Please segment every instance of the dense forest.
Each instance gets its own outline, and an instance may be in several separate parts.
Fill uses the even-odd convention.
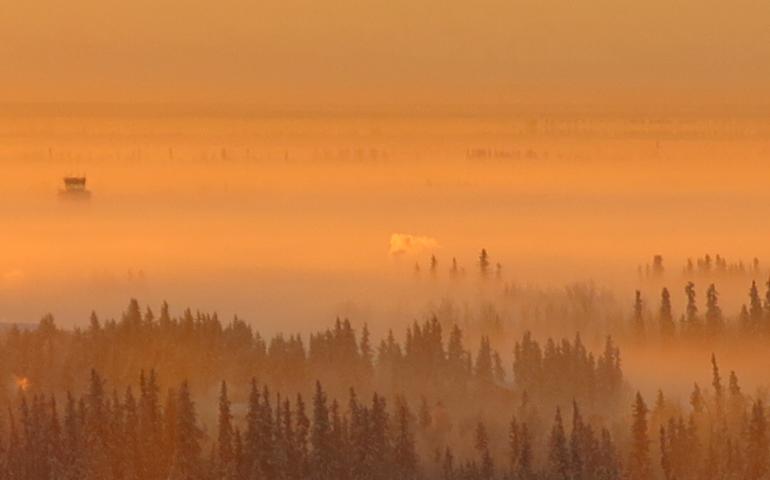
[[[686,405],[662,392],[646,400],[623,375],[620,347],[610,337],[594,352],[580,338],[539,340],[527,331],[518,337],[512,350],[500,350],[495,339],[482,334],[472,347],[458,324],[446,325],[436,316],[411,324],[401,336],[392,332],[374,340],[365,324],[356,329],[348,320],[337,320],[331,328],[310,334],[264,337],[238,317],[224,324],[217,316],[187,310],[173,317],[165,303],[156,314],[133,299],[120,319],[102,321],[93,313],[87,329],[61,330],[48,315],[33,329],[12,328],[2,335],[0,374],[15,381],[2,398],[5,407],[0,454],[0,478],[27,479],[385,479],[389,478],[460,479],[761,479],[770,469],[770,440],[762,392],[754,396],[742,391],[735,371],[723,378],[716,357],[712,356],[710,388],[694,385]],[[685,320],[701,317],[690,305]]]

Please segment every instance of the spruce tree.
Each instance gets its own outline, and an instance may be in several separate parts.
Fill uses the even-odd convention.
[[[160,480],[163,474],[161,463],[163,459],[157,447],[162,441],[161,411],[160,407],[159,390],[155,369],[150,369],[148,377],[142,370],[140,377],[139,419],[140,437],[143,453],[144,465],[143,478],[150,480]],[[133,307],[129,307],[129,313],[133,311]]]
[[[708,334],[712,336],[719,334],[723,329],[723,324],[722,311],[718,303],[718,293],[714,284],[712,282],[707,291],[707,307],[705,317],[706,315],[706,329]]]
[[[315,394],[313,400],[313,416],[312,429],[310,441],[312,449],[311,451],[310,472],[312,479],[321,480],[326,480],[332,478],[331,466],[332,460],[331,456],[332,454],[330,442],[331,429],[326,395],[321,386],[320,382],[316,382]]]
[[[689,281],[685,287],[685,292],[687,299],[685,322],[685,326],[688,333],[692,335],[696,335],[700,333],[701,327],[696,300],[696,295],[694,283]]]
[[[724,412],[724,395],[721,377],[715,355],[712,353],[711,359],[712,369],[712,385],[714,392],[715,405],[716,409],[715,414],[720,421]]]
[[[251,476],[258,476],[260,472],[260,466],[258,461],[260,453],[260,431],[259,426],[261,411],[261,398],[255,378],[251,382],[246,419],[246,429],[244,439],[244,449],[246,460],[246,469]]]
[[[633,316],[632,329],[636,337],[640,339],[644,336],[645,332],[645,324],[643,314],[643,304],[640,291],[636,289],[635,294],[635,299],[633,307]]]
[[[262,476],[268,479],[272,479],[276,477],[275,452],[276,447],[275,426],[273,418],[273,411],[270,401],[270,394],[267,386],[263,385],[262,396],[258,421],[258,428],[257,459]]]
[[[661,302],[659,316],[660,328],[661,336],[665,338],[670,338],[674,336],[675,331],[675,327],[672,310],[669,290],[664,287],[661,293]]]
[[[529,480],[534,478],[533,465],[533,457],[532,438],[527,424],[522,422],[520,429],[519,453],[514,472],[514,480]]]
[[[218,451],[217,465],[220,478],[225,479],[235,479],[237,472],[234,453],[233,439],[234,435],[232,423],[232,415],[230,409],[230,402],[227,392],[227,385],[224,380],[221,384],[219,402],[218,431],[217,443]]]
[[[479,256],[479,267],[482,277],[487,277],[490,263],[488,254],[486,249],[482,249]]]
[[[646,480],[650,478],[652,473],[650,460],[649,443],[647,424],[647,417],[648,409],[640,393],[637,392],[633,410],[633,414],[631,430],[631,447],[627,473],[629,480]]]
[[[395,437],[393,452],[394,456],[395,478],[406,480],[413,480],[417,478],[417,456],[410,419],[411,415],[405,401],[401,399],[397,403]]]
[[[571,476],[569,451],[560,409],[557,407],[555,416],[549,439],[548,466],[549,478],[556,480],[569,480]]]
[[[188,384],[185,380],[178,389],[177,406],[176,440],[172,465],[169,476],[169,480],[200,480],[203,476],[203,468],[200,442],[202,438],[202,433],[198,426],[194,403],[191,396]]]
[[[98,373],[92,369],[90,379],[88,392],[86,398],[86,417],[84,434],[86,458],[84,478],[89,479],[100,479],[109,477],[110,471],[108,424],[109,420],[104,389],[104,382]]]
[[[389,423],[389,419],[386,408],[385,398],[375,393],[372,400],[370,419],[370,427],[367,439],[369,453],[368,464],[375,479],[383,479],[387,477],[387,464],[390,458],[391,453],[390,434],[388,427]]]
[[[763,479],[767,475],[770,462],[768,449],[769,445],[768,427],[763,404],[761,400],[757,400],[752,407],[748,430],[746,461],[746,480],[756,480]]]
[[[761,300],[757,289],[756,281],[752,281],[749,293],[750,300],[749,305],[749,319],[752,331],[759,332],[763,330],[763,321],[764,313]]]
[[[126,390],[124,397],[125,420],[124,425],[124,441],[123,450],[124,476],[125,480],[140,480],[143,470],[143,462],[142,451],[139,436],[139,420],[136,401],[133,394],[130,385]]]
[[[490,383],[494,381],[492,355],[489,338],[484,335],[481,339],[481,343],[476,360],[475,369],[476,377],[483,382]]]
[[[295,430],[295,446],[297,450],[297,463],[299,478],[308,478],[310,466],[310,456],[308,448],[308,444],[310,432],[310,421],[307,415],[304,400],[298,393],[295,406],[296,427]]]
[[[510,474],[514,476],[518,466],[522,443],[521,427],[514,416],[509,425],[508,443],[509,459]]]
[[[488,433],[483,422],[479,421],[476,428],[475,435],[475,448],[479,454],[480,476],[480,480],[491,480],[494,475],[494,464],[490,453]]]

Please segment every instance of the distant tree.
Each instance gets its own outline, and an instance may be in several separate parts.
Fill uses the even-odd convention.
[[[494,378],[496,382],[501,383],[505,382],[505,371],[503,365],[502,360],[498,352],[494,351],[492,355],[493,365]]]
[[[704,398],[700,387],[697,382],[695,382],[690,397],[690,404],[692,408],[694,414],[700,414],[704,412],[705,406]]]
[[[465,366],[467,353],[464,348],[463,343],[463,334],[459,327],[455,324],[452,328],[447,348],[447,367],[449,371],[451,379],[455,382],[463,380],[466,376]]]
[[[363,376],[362,380],[365,381],[370,378],[373,371],[373,353],[370,341],[370,334],[367,323],[364,323],[362,330],[360,344],[359,346],[361,362],[363,366]]]
[[[232,415],[230,411],[230,403],[227,393],[227,384],[223,381],[221,384],[219,403],[218,435],[217,439],[219,476],[223,479],[234,479],[237,474],[237,467],[235,463],[234,446],[233,447],[234,433],[232,423]]]
[[[617,452],[609,431],[604,427],[601,432],[599,443],[596,468],[593,474],[597,480],[619,480],[621,477],[621,467]]]
[[[765,478],[768,472],[768,466],[770,462],[768,449],[769,445],[767,420],[765,415],[764,406],[761,400],[757,400],[752,407],[748,428],[747,461],[746,476],[746,480],[757,480]]]
[[[299,474],[297,478],[308,478],[310,465],[310,457],[308,449],[308,440],[310,432],[310,421],[306,414],[305,404],[301,395],[298,394],[295,405],[296,428],[295,429],[295,447],[297,450],[297,466]]]
[[[97,479],[106,478],[110,473],[110,464],[109,451],[105,448],[109,443],[109,433],[108,429],[109,415],[104,388],[104,381],[96,371],[92,369],[90,379],[88,392],[86,398],[85,425],[84,425],[86,461],[84,478],[91,479]]]
[[[122,448],[124,455],[124,478],[127,480],[137,480],[141,478],[141,473],[143,470],[143,462],[141,445],[139,437],[139,420],[136,401],[131,388],[129,385],[126,390],[124,398],[125,419],[124,426],[124,444]],[[169,451],[175,447],[172,445],[168,447]]]
[[[251,382],[247,408],[246,421],[246,428],[244,436],[244,451],[247,461],[247,471],[256,475],[260,472],[260,468],[257,460],[260,454],[259,450],[261,442],[260,435],[260,417],[262,409],[260,393],[255,378]]]
[[[47,455],[46,473],[53,478],[58,478],[62,476],[64,469],[63,459],[64,448],[62,444],[62,430],[58,414],[56,398],[52,394],[49,404],[49,416],[45,432],[44,445]],[[112,461],[120,461],[120,451],[113,451],[115,457]],[[4,452],[4,446],[2,441],[0,441],[0,459]],[[117,436],[122,432],[115,432]]]
[[[331,462],[330,469],[332,477],[341,480],[348,480],[348,462],[346,456],[348,448],[348,441],[346,429],[344,426],[339,409],[339,403],[333,399],[329,411],[329,415],[331,427],[330,438]],[[280,467],[276,471],[278,478],[285,478]],[[281,458],[283,450],[279,447],[277,450]],[[278,433],[278,439],[279,445],[281,444],[280,433]],[[279,462],[279,467],[282,462]]]
[[[749,305],[749,318],[752,331],[757,332],[761,331],[763,326],[763,319],[764,313],[757,286],[755,281],[753,281],[749,293],[750,300]]]
[[[488,274],[490,263],[488,254],[486,249],[482,249],[479,258],[479,266],[482,277],[486,277]]]
[[[170,473],[169,480],[197,480],[203,478],[203,472],[200,442],[202,438],[202,432],[198,427],[195,409],[186,380],[178,389],[177,410],[176,443],[174,449],[174,457]]]
[[[631,446],[627,473],[629,480],[646,480],[650,478],[652,474],[649,447],[649,441],[647,427],[647,416],[648,410],[640,393],[637,392],[633,410],[633,416],[631,430]]]
[[[385,398],[375,393],[373,396],[370,412],[370,429],[367,437],[369,453],[369,465],[376,479],[385,478],[388,471],[388,463],[392,453],[391,449],[388,414],[386,408]]]
[[[479,454],[481,467],[480,474],[480,480],[491,480],[494,476],[494,464],[490,453],[489,444],[489,437],[483,422],[478,422],[476,427],[475,436],[475,448]]]
[[[571,477],[574,480],[580,480],[587,476],[587,470],[591,470],[591,453],[592,443],[591,432],[583,422],[577,402],[573,400],[572,428],[570,433],[569,440],[570,465]]]
[[[438,262],[435,255],[431,255],[430,262],[430,271],[431,275],[435,276],[437,274]]]
[[[633,329],[634,335],[638,338],[643,338],[645,331],[645,326],[643,314],[643,304],[640,291],[636,290],[635,294],[633,323]]]
[[[722,382],[716,358],[713,353],[711,357],[712,371],[712,386],[714,390],[714,397],[717,417],[721,417],[723,413],[724,394],[723,389]]]
[[[151,369],[146,377],[143,369],[140,374],[140,394],[138,407],[139,417],[140,439],[142,447],[143,471],[144,478],[152,480],[159,479],[162,473],[162,456],[157,447],[162,442],[162,425],[158,383],[155,370]],[[126,314],[128,318],[133,318],[137,314],[139,308],[135,301],[132,301]]]
[[[707,298],[707,304],[705,317],[706,319],[706,330],[709,335],[713,336],[721,332],[723,329],[724,324],[722,316],[722,311],[718,304],[718,294],[715,286],[713,283],[708,287],[706,296]]]
[[[685,326],[688,333],[693,334],[699,334],[701,329],[700,320],[698,316],[698,310],[696,302],[696,294],[693,282],[688,282],[685,288],[685,292],[687,299],[685,322]]]
[[[532,438],[526,423],[522,423],[520,429],[519,453],[515,469],[514,470],[514,479],[519,480],[529,480],[535,478],[533,467],[533,461]]]
[[[553,426],[549,438],[548,466],[549,478],[556,480],[569,480],[571,476],[570,463],[570,457],[560,409],[557,407]]]
[[[481,344],[476,358],[475,371],[477,378],[483,381],[491,383],[494,379],[493,364],[492,353],[490,345],[489,338],[484,335],[481,340]]]
[[[509,451],[509,463],[511,476],[514,476],[517,469],[521,453],[522,443],[522,427],[514,416],[509,425],[508,443]]]
[[[273,417],[273,410],[271,406],[269,390],[266,385],[263,385],[257,424],[258,435],[257,452],[256,460],[259,466],[259,470],[264,477],[271,478],[276,475],[275,455],[277,445],[275,435],[275,423]]]
[[[331,478],[332,451],[330,443],[331,429],[326,395],[321,386],[320,382],[316,382],[315,394],[313,400],[313,417],[311,438],[310,440],[312,448],[310,465],[310,470],[311,478],[322,480]]]
[[[668,289],[664,287],[661,293],[661,302],[659,316],[660,328],[661,336],[665,338],[672,338],[675,332],[675,326],[672,312],[670,296]]]
[[[450,269],[450,276],[454,278],[458,276],[459,274],[459,270],[457,261],[455,257],[453,257],[452,260],[452,265]]]
[[[662,255],[657,254],[653,257],[653,261],[652,272],[654,276],[658,277],[662,276],[664,272],[663,259]]]
[[[665,426],[661,426],[659,433],[660,461],[661,467],[663,474],[664,480],[672,480],[675,478],[673,472],[672,446],[670,440],[671,436],[667,435],[667,431]]]
[[[417,455],[415,447],[414,438],[410,423],[410,413],[405,401],[402,399],[397,403],[396,420],[396,436],[393,449],[394,457],[394,465],[396,474],[395,478],[406,480],[414,480],[417,476]]]
[[[235,467],[235,478],[238,480],[245,480],[248,476],[244,454],[242,436],[239,428],[235,428],[234,432],[233,449]]]

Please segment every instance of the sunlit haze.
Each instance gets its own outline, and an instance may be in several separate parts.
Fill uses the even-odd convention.
[[[582,5],[564,0],[459,2],[199,1],[28,0],[0,6],[0,460],[0,478],[118,480],[761,480],[770,476],[770,428],[768,424],[770,305],[770,3],[751,0],[728,2],[598,2]]]

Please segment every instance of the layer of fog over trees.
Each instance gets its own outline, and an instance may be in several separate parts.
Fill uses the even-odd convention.
[[[767,249],[765,167],[759,160],[769,153],[767,124],[757,120],[641,119],[429,120],[417,126],[405,120],[288,120],[111,118],[4,120],[0,159],[19,180],[4,191],[0,212],[8,226],[0,259],[0,478],[47,479],[590,479],[763,479],[770,475],[770,436],[766,415],[770,327],[770,253]],[[61,175],[88,174],[90,200],[72,202],[57,195]],[[736,155],[736,168],[718,162],[728,154]]]

